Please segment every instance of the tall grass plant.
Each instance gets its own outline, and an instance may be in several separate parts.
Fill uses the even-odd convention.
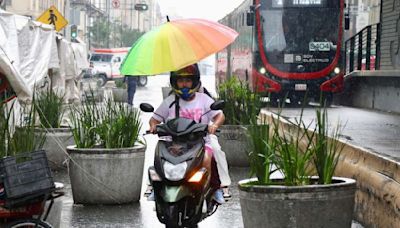
[[[38,93],[36,98],[33,104],[34,104],[39,116],[40,124],[43,128],[60,128],[61,122],[64,115],[64,111],[63,106],[64,96],[59,96],[50,88],[46,90]]]
[[[313,142],[313,162],[318,175],[320,184],[331,184],[333,175],[339,160],[339,157],[345,145],[339,141],[340,135],[343,129],[340,125],[340,121],[330,132],[329,127],[328,116],[326,107],[316,109],[316,131],[317,133]]]
[[[259,184],[270,184],[270,176],[272,173],[271,168],[274,162],[275,151],[278,145],[276,143],[275,137],[273,134],[275,133],[271,127],[264,118],[258,124],[254,119],[247,128],[247,133],[249,140],[249,151],[248,155],[249,157],[250,171],[252,176],[255,175],[258,179]]]
[[[258,184],[264,185],[275,184],[283,184],[287,186],[298,186],[310,184],[311,176],[318,175],[318,184],[331,184],[335,169],[338,163],[340,154],[343,149],[344,144],[339,141],[340,134],[343,129],[339,124],[329,131],[328,126],[328,118],[327,109],[324,107],[315,109],[315,120],[308,124],[304,123],[303,116],[304,107],[302,109],[299,118],[285,123],[281,115],[281,110],[268,122],[264,120],[256,122],[252,121],[250,125],[247,129],[247,133],[251,143],[249,155],[249,159],[251,171],[251,175],[258,177]],[[283,174],[283,178],[282,183],[273,183],[270,178],[273,172],[279,172]],[[277,167],[273,171],[272,167]]]
[[[223,110],[226,118],[225,120],[225,124],[232,125],[247,125],[251,123],[251,117],[252,119],[255,113],[257,116],[261,109],[262,105],[259,94],[252,92],[251,88],[247,82],[240,81],[236,76],[232,76],[218,87],[218,93],[219,99],[227,101]]]
[[[124,148],[134,146],[139,140],[139,133],[141,128],[140,115],[139,110],[130,108],[121,103],[113,102],[110,100],[106,100],[105,103],[96,103],[93,99],[88,99],[81,102],[81,105],[72,107],[72,111],[70,115],[72,133],[76,144],[77,148],[93,148],[97,147],[102,148]]]
[[[309,180],[313,170],[311,161],[313,154],[312,147],[315,134],[315,130],[309,130],[312,123],[306,125],[303,120],[303,110],[302,110],[299,118],[296,118],[293,122],[289,122],[289,127],[283,128],[281,121],[281,114],[273,120],[274,134],[273,140],[277,147],[276,147],[274,163],[277,167],[284,177],[284,184],[287,186],[296,186],[309,184]]]
[[[38,119],[36,106],[34,104],[36,98],[34,94],[32,101],[32,104],[25,104],[22,108],[19,123],[16,123],[16,119],[11,117],[12,119],[12,125],[16,126],[15,130],[12,135],[9,142],[9,147],[13,155],[23,152],[27,152],[36,151],[42,149],[45,142],[45,132],[41,131],[42,132],[36,132],[36,120]]]

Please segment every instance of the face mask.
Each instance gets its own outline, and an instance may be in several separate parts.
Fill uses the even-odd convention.
[[[190,89],[188,88],[184,88],[180,89],[180,90],[182,94],[180,95],[182,99],[187,100],[193,95],[191,94],[190,93]]]

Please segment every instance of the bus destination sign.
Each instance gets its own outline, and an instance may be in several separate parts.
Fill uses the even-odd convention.
[[[273,8],[294,7],[322,7],[326,5],[326,0],[272,0],[272,6]]]

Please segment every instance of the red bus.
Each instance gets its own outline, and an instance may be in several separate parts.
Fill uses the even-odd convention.
[[[216,83],[221,83],[228,77],[233,76],[249,82],[255,91],[268,95],[272,104],[283,101],[285,97],[290,99],[290,103],[298,103],[303,101],[305,93],[308,97],[320,102],[321,94],[329,105],[332,101],[333,93],[342,91],[344,82],[343,75],[339,66],[339,60],[341,51],[344,0],[245,0],[241,5],[218,22],[236,29],[240,34],[236,41],[224,50],[217,54],[216,71]]]

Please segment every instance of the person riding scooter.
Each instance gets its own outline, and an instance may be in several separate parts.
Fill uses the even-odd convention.
[[[156,133],[156,126],[165,120],[180,117],[191,119],[195,121],[199,121],[207,124],[211,122],[213,123],[208,126],[208,134],[215,134],[218,128],[223,124],[225,117],[221,110],[213,110],[205,114],[209,109],[210,105],[215,101],[205,94],[197,92],[200,86],[200,75],[197,65],[191,65],[189,66],[177,71],[171,72],[170,79],[170,83],[175,93],[172,95],[168,96],[156,110],[155,113],[149,121],[151,133]],[[214,200],[220,204],[225,202],[222,191],[220,188],[220,182],[215,161],[213,157],[213,152],[209,136],[205,136],[205,143],[206,155],[203,161],[204,166],[211,174],[211,184],[215,190],[214,196]]]
[[[230,198],[231,196],[230,192],[229,187],[231,184],[231,180],[229,175],[229,171],[228,164],[226,158],[225,152],[222,149],[218,141],[218,139],[216,135],[212,135],[208,136],[210,137],[211,144],[213,151],[213,156],[217,164],[217,167],[219,176],[221,183],[221,187],[223,190],[223,194],[224,198]],[[207,95],[211,98],[213,99],[213,98],[209,91],[203,86],[201,81],[199,81],[198,89],[197,92],[203,93]],[[151,186],[147,186],[149,187],[146,190],[145,195],[147,196],[151,194]],[[196,72],[200,77],[200,73],[198,69],[198,65],[193,63],[193,67],[197,68]],[[176,91],[172,90],[171,90],[168,95],[174,95]]]

